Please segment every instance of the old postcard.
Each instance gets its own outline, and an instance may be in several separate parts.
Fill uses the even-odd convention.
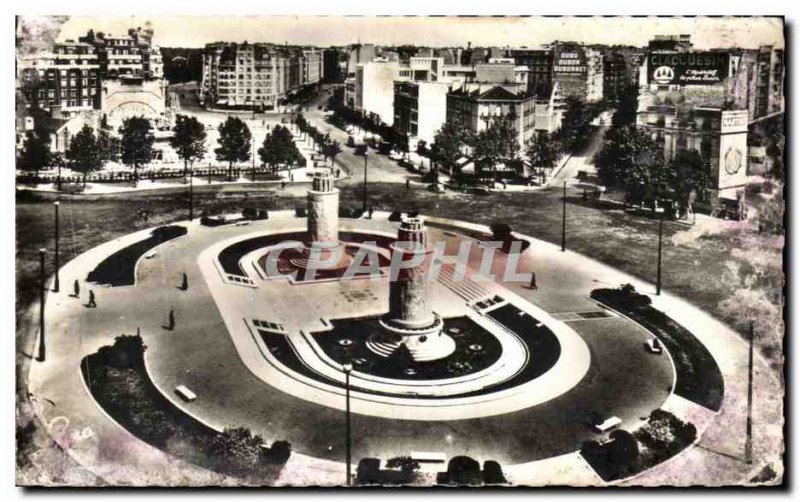
[[[774,486],[784,484],[784,112],[785,43],[782,17],[544,17],[127,16],[16,16],[16,481],[19,486],[219,486],[347,486],[594,487]]]

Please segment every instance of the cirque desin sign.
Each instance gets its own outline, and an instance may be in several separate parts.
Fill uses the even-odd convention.
[[[648,72],[649,82],[661,85],[706,85],[717,84],[728,77],[729,63],[729,54],[713,52],[692,52],[690,53],[654,53],[649,55],[648,62]]]

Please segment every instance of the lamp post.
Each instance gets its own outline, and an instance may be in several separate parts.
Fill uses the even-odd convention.
[[[190,169],[189,172],[189,221],[191,222],[193,219],[193,169]]]
[[[745,462],[748,464],[752,464],[752,408],[753,374],[753,359],[754,329],[752,320],[750,324],[749,337],[748,373],[747,413],[746,430],[745,457]]]
[[[60,265],[59,261],[60,257],[59,252],[59,212],[60,202],[58,201],[53,202],[54,207],[55,229],[55,241],[54,264],[54,269],[55,275],[53,292],[59,292],[59,271]]]
[[[40,335],[39,348],[37,358],[38,362],[43,362],[45,359],[45,259],[46,251],[43,247],[39,249],[40,261],[40,289],[39,287],[40,299],[39,311]]]
[[[346,406],[346,466],[347,486],[352,485],[351,466],[351,428],[350,405],[350,374],[352,370],[352,364],[347,363],[343,365],[343,370],[345,374]]]
[[[364,145],[364,166],[363,199],[362,209],[365,213],[367,210],[367,185],[368,149],[366,145]]]
[[[565,234],[566,226],[566,180],[563,183],[562,208],[562,232],[561,247],[561,251],[564,252],[566,248],[566,232]]]
[[[659,213],[659,227],[657,269],[656,295],[660,295],[661,291],[662,281],[661,277],[662,275],[662,251],[663,229],[663,225],[664,215],[665,211],[663,207],[656,208],[656,212]]]

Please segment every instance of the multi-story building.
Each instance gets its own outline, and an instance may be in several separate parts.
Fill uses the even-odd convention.
[[[318,84],[323,76],[323,59],[319,50],[278,47],[269,44],[229,43],[206,44],[203,65],[203,77],[200,89],[201,100],[206,106],[255,109],[275,109],[288,94],[297,90],[304,86]]]
[[[323,51],[323,68],[324,82],[329,83],[341,83],[344,77],[342,69],[342,61],[341,57],[343,53],[334,48],[330,48]]]
[[[370,62],[378,56],[378,48],[373,44],[360,44],[360,43],[351,47],[348,53],[346,76],[348,77],[355,76],[358,65]]]
[[[354,109],[391,126],[394,120],[394,81],[400,78],[400,66],[397,62],[387,61],[372,61],[357,66],[355,74],[353,104]]]
[[[443,82],[426,82],[394,81],[394,115],[393,126],[398,130],[417,140],[422,140],[430,144],[434,142],[435,135],[447,120],[447,95],[450,89],[450,84]]]
[[[47,110],[57,107],[62,114],[68,115],[79,112],[91,110],[99,107],[99,77],[100,67],[97,54],[91,44],[69,41],[55,44],[51,52],[34,54],[19,61],[20,68],[21,86],[28,100]]]
[[[152,42],[153,30],[130,29],[127,35],[117,36],[91,31],[77,41],[68,40],[54,44],[51,52],[34,54],[19,61],[21,84],[30,101],[36,101],[39,106],[47,110],[57,107],[59,116],[65,117],[96,109],[111,111],[104,103],[105,82],[112,81],[134,86],[146,82],[161,82],[163,78],[163,63],[160,51]]]
[[[552,89],[553,75],[553,51],[550,49],[513,49],[508,52],[509,56],[513,58],[516,65],[524,66],[528,68],[528,84],[529,92],[542,96],[549,95]]]
[[[494,120],[503,119],[511,119],[522,149],[535,132],[535,114],[536,96],[527,92],[527,85],[522,83],[510,83],[504,84],[471,82],[447,94],[447,121],[458,116],[471,131],[477,134],[491,126]]]
[[[625,58],[622,54],[613,52],[604,55],[603,60],[603,98],[610,102],[615,102],[619,100],[622,95],[629,86],[629,81],[627,73],[627,66]]]

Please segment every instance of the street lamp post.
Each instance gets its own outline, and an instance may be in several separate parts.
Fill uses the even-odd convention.
[[[655,210],[660,214],[659,219],[658,255],[657,260],[657,274],[656,291],[656,295],[660,295],[661,291],[662,283],[662,250],[663,232],[664,208],[660,207]]]
[[[367,172],[368,150],[365,144],[364,153],[364,172],[363,201],[362,208],[363,212],[367,212]]]
[[[565,234],[566,228],[566,180],[563,184],[562,207],[562,232],[561,247],[561,251],[564,252],[566,248],[566,232]]]
[[[60,283],[59,280],[60,257],[59,252],[59,212],[60,202],[58,201],[53,202],[54,207],[55,227],[55,241],[54,264],[54,269],[55,275],[53,292],[59,292]]]
[[[189,174],[189,221],[191,222],[193,219],[193,169],[190,169]]]
[[[752,393],[753,389],[753,359],[754,329],[752,320],[750,324],[749,337],[748,373],[747,413],[746,430],[745,457],[745,462],[748,464],[752,464],[752,406],[753,397]]]
[[[39,312],[40,336],[37,360],[42,363],[45,359],[45,280],[45,259],[46,251],[43,247],[39,249],[40,261],[40,283],[39,294],[40,292]]]
[[[352,485],[351,466],[351,428],[350,405],[350,374],[352,370],[352,364],[347,363],[343,365],[343,370],[345,374],[346,406],[346,466],[347,486]]]

